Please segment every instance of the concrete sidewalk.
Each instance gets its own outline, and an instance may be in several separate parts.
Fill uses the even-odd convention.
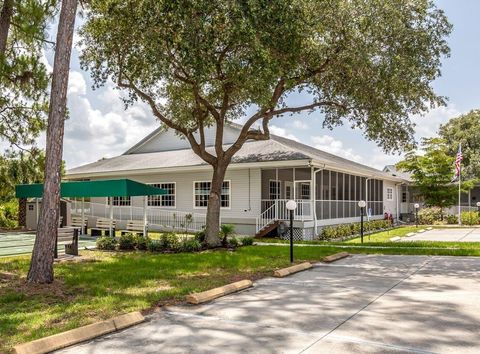
[[[317,264],[313,269],[282,279],[269,278],[256,282],[254,288],[222,298],[202,306],[178,306],[169,308],[150,316],[147,323],[81,345],[63,350],[62,353],[182,353],[186,352],[215,353],[247,352],[252,353],[438,353],[480,353],[480,283],[478,276],[480,269],[480,258],[464,257],[391,256],[371,255],[356,255],[332,264]]]
[[[480,242],[480,228],[446,228],[442,229],[435,229],[424,232],[408,238],[403,239],[403,241],[439,241],[462,242]]]

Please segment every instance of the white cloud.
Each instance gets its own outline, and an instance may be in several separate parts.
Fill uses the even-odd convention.
[[[69,77],[68,88],[68,95],[74,94],[85,95],[86,93],[86,82],[81,73],[77,71],[70,71]]]
[[[452,118],[459,116],[462,113],[455,107],[454,103],[445,107],[439,107],[431,110],[424,116],[416,116],[412,119],[415,124],[416,122],[415,133],[417,139],[424,137],[432,137],[436,135],[441,124],[445,124],[447,122]]]
[[[284,128],[279,127],[274,125],[270,125],[269,129],[272,134],[280,136],[286,138],[296,141],[300,141],[299,140],[295,135],[286,132],[288,131]]]
[[[307,130],[309,128],[308,125],[304,122],[300,120],[294,120],[293,123],[293,127],[298,129]]]
[[[333,137],[329,135],[323,135],[321,136],[312,136],[311,139],[314,147],[320,150],[328,152],[332,154],[346,158],[353,161],[359,162],[363,162],[363,159],[361,155],[355,153],[353,149],[344,147],[343,141],[338,140]]]

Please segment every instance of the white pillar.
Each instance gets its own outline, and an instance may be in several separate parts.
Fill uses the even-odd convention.
[[[109,235],[112,236],[116,236],[114,235],[113,234],[113,229],[112,225],[113,221],[113,198],[111,197],[109,197],[110,207],[110,222]]]
[[[147,235],[147,211],[148,197],[146,196],[144,196],[144,200],[143,217],[143,223],[144,221],[143,230],[143,234],[145,238]]]
[[[86,225],[84,225],[85,211],[85,199],[86,198],[82,197],[82,202],[81,209],[82,207],[81,218],[81,226],[82,224],[81,232],[82,236],[86,231]]]

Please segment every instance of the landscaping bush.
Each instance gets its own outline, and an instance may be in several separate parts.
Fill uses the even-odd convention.
[[[197,239],[193,238],[189,238],[182,241],[178,249],[182,252],[197,252],[201,250],[202,250],[202,245]]]
[[[440,208],[436,207],[428,207],[426,208],[422,208],[418,213],[418,222],[419,224],[428,225],[433,225],[436,223],[440,222],[442,218],[442,213]]]
[[[476,211],[466,211],[461,213],[461,220],[463,225],[478,225],[480,220],[479,217],[478,212]]]
[[[164,250],[176,251],[179,247],[179,240],[176,234],[172,232],[166,232],[168,233],[164,233],[160,236],[160,240],[161,246]]]
[[[116,239],[114,237],[106,236],[102,236],[104,237],[99,237],[96,241],[96,245],[97,249],[102,250],[114,250],[116,249],[117,243]]]
[[[458,217],[455,215],[447,215],[445,218],[446,222],[451,225],[458,224]]]
[[[138,250],[146,250],[147,248],[148,243],[149,239],[150,238],[146,237],[137,234],[135,237],[135,248]]]
[[[147,250],[151,252],[160,252],[164,250],[163,247],[163,246],[160,240],[156,240],[148,239],[147,242]]]
[[[206,238],[205,229],[202,229],[204,230],[199,231],[194,234],[195,239],[201,243],[202,245],[205,241],[205,236]]]
[[[119,248],[121,250],[133,250],[135,249],[136,241],[136,237],[134,234],[130,233],[126,233],[122,235],[121,235],[118,242]]]
[[[353,223],[351,224],[344,224],[333,226],[327,226],[323,228],[319,236],[320,240],[330,240],[340,238],[345,238],[351,236],[360,234],[360,223]],[[364,222],[364,231],[365,233],[374,231],[379,230],[386,229],[392,226],[391,221],[389,220],[373,220]]]
[[[241,242],[243,246],[249,246],[253,245],[254,241],[254,238],[252,237],[245,237],[241,239]]]
[[[231,224],[223,224],[221,225],[220,226],[220,231],[219,235],[222,239],[222,244],[226,247],[228,243],[227,238],[235,233],[235,226]]]
[[[238,247],[240,244],[240,243],[236,237],[232,236],[232,237],[228,239],[228,246],[234,248]]]

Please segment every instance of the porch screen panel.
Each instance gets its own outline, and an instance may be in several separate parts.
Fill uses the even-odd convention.
[[[330,191],[329,187],[330,183],[330,171],[324,170],[322,172],[322,202],[321,206],[322,212],[322,219],[326,219],[330,218],[330,206],[328,201],[330,200]]]

